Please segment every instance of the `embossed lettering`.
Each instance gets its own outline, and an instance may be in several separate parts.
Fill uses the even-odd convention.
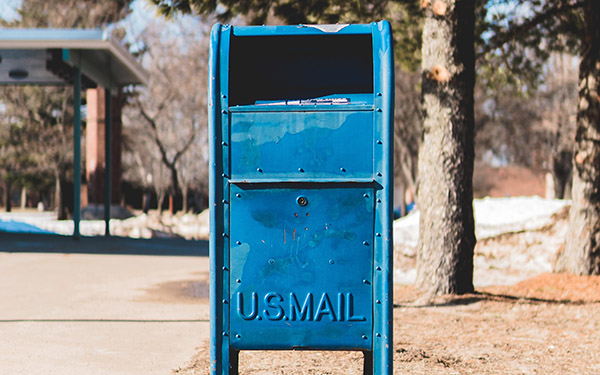
[[[300,303],[298,297],[294,292],[289,293],[289,302],[280,294],[276,292],[269,292],[264,295],[263,302],[265,307],[262,311],[262,316],[259,316],[259,300],[257,292],[252,292],[249,307],[247,300],[245,307],[243,293],[237,292],[237,314],[244,320],[262,320],[264,318],[270,321],[290,320],[291,321],[321,321],[328,316],[330,321],[348,321],[352,322],[367,321],[366,316],[355,314],[355,310],[354,297],[352,293],[337,293],[337,303],[334,304],[328,293],[322,293],[318,303],[315,307],[315,297],[313,293],[309,292],[304,299],[300,298]],[[290,310],[285,311],[288,305]]]
[[[338,293],[338,320],[340,321],[344,321],[344,314],[345,310],[344,306],[345,304],[345,300],[344,293]]]
[[[294,293],[290,293],[290,320],[294,321],[297,320],[297,315],[300,316],[298,320],[302,321],[307,320],[312,321],[313,317],[313,297],[312,293],[308,293],[306,298],[301,309],[300,309],[298,300]]]
[[[346,304],[348,321],[364,321],[367,319],[363,316],[357,315],[355,317],[354,312],[354,304],[353,297],[352,293],[347,293],[346,298],[347,296],[347,302]]]
[[[267,319],[272,320],[280,320],[284,318],[284,311],[283,307],[276,302],[283,302],[283,297],[279,294],[274,292],[270,292],[265,295],[264,299],[267,309],[263,310],[264,315]],[[272,315],[268,309],[275,309],[277,310],[276,314]],[[276,300],[275,302],[272,300]]]
[[[247,320],[252,320],[256,318],[258,314],[258,294],[255,292],[252,293],[251,312],[249,315],[245,315],[243,309],[244,309],[243,294],[238,292],[237,295],[237,310],[238,314],[242,319]]]
[[[324,315],[329,315],[331,321],[337,321],[334,309],[332,304],[327,293],[323,293],[316,312],[315,317],[315,321],[320,321]]]

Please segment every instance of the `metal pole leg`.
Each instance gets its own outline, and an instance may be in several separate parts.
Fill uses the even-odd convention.
[[[373,375],[373,352],[371,351],[363,351],[364,357],[363,374],[366,375]]]
[[[239,352],[238,350],[230,349],[230,351],[229,356],[230,354],[229,362],[230,370],[229,374],[232,375],[238,375],[239,371]]]

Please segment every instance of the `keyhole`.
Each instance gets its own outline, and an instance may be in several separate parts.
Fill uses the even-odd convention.
[[[307,198],[303,196],[299,196],[297,199],[297,203],[301,206],[303,207],[307,205],[308,204],[308,200]]]

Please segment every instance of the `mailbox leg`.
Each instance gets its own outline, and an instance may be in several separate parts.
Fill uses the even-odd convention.
[[[229,358],[229,366],[230,370],[229,374],[232,375],[238,375],[239,369],[239,352],[238,350],[230,349]]]
[[[371,351],[365,351],[363,352],[364,356],[363,374],[366,375],[373,375],[373,352]]]

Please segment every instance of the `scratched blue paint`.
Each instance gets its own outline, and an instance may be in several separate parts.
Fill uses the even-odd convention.
[[[313,178],[343,177],[352,178],[373,178],[373,131],[371,126],[373,119],[372,111],[301,112],[257,112],[233,113],[231,117],[231,178],[236,179],[296,179],[301,181]],[[338,141],[344,139],[344,144]]]
[[[372,319],[372,247],[374,210],[373,187],[343,187],[313,186],[309,188],[257,188],[249,183],[231,187],[231,222],[244,224],[231,227],[230,296],[231,331],[234,338],[239,335],[243,339],[234,340],[231,346],[237,349],[290,349],[296,347],[309,347],[315,349],[370,349],[370,342],[362,337],[371,335]],[[297,316],[294,302],[306,306],[303,317]],[[300,206],[296,200],[301,196],[307,199],[307,206]]]
[[[366,25],[232,27],[217,24],[212,29],[209,68],[210,221],[211,374],[238,374],[239,350],[359,350],[365,353],[365,374],[392,374],[392,308],[393,80],[393,55],[389,23],[383,21]]]

